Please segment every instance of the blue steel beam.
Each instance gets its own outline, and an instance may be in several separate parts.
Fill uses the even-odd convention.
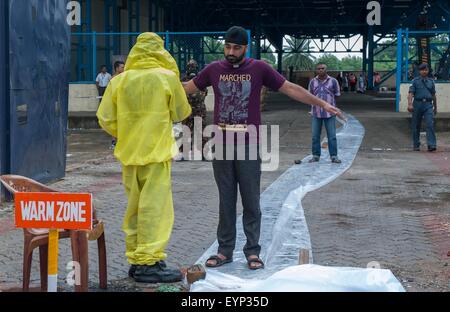
[[[89,77],[89,72],[86,71],[92,68],[91,64],[91,58],[87,57],[91,50],[93,48],[91,47],[90,38],[85,38],[84,36],[80,36],[78,41],[77,54],[77,80],[82,80],[83,72],[84,69],[85,78]],[[91,27],[91,23],[92,9],[91,0],[84,0],[81,2],[82,6],[82,10],[84,10],[84,14],[82,14],[82,19],[81,24],[77,27],[80,33],[89,33],[92,31]]]
[[[92,75],[94,74],[96,70],[97,69],[93,67],[92,58],[93,57],[89,57],[89,53],[92,51],[93,47],[90,38],[86,38],[86,70],[91,69],[92,71]],[[92,23],[91,25],[92,19],[92,1],[90,0],[85,0],[86,10],[86,17],[85,21],[86,29],[87,33],[92,31]],[[88,77],[89,73],[87,70],[85,73],[86,77]]]
[[[97,80],[96,79],[97,57],[97,36],[95,32],[93,32],[92,39],[92,70],[93,68],[92,73],[93,81]]]
[[[403,55],[402,51],[403,45],[403,33],[402,29],[398,29],[397,32],[397,58],[396,79],[396,109],[397,113],[399,110],[400,92],[400,88],[402,77],[402,71]]]
[[[408,69],[409,65],[408,64],[409,59],[408,53],[409,55],[409,37],[408,28],[406,28],[405,33],[405,64],[405,78],[407,81],[408,77]]]
[[[139,34],[140,26],[140,0],[128,0],[128,28],[130,32],[138,32]],[[133,42],[134,36],[129,36],[129,48],[133,47]]]
[[[104,11],[105,20],[104,27],[104,31],[107,32],[112,32],[113,30],[111,24],[111,19],[110,17],[112,8],[114,10],[113,4],[113,0],[105,0]],[[111,65],[110,67],[111,59],[110,60],[111,49],[110,36],[106,35],[108,36],[105,36],[105,52],[104,57],[105,59],[105,63],[110,71],[111,73]]]

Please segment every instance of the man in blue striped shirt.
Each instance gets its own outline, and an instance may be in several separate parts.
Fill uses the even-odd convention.
[[[316,162],[320,161],[321,151],[320,139],[321,135],[322,125],[324,123],[327,133],[329,154],[333,163],[342,163],[337,154],[336,123],[336,116],[331,114],[317,106],[313,106],[311,111],[312,117],[312,153],[313,157],[309,162]],[[317,64],[316,68],[317,76],[310,81],[309,86],[309,91],[314,95],[334,106],[336,106],[336,97],[340,96],[340,87],[338,82],[335,78],[331,77],[327,74],[327,66],[324,64]]]

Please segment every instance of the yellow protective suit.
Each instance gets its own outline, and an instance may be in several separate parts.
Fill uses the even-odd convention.
[[[187,118],[191,113],[191,108],[179,78],[179,72],[176,62],[164,48],[162,39],[154,33],[143,33],[138,37],[136,45],[131,50],[126,63],[125,72],[112,79],[105,92],[97,114],[100,126],[112,136],[117,137],[115,156],[123,165],[123,181],[128,198],[128,205],[123,224],[123,229],[126,236],[126,254],[130,264],[151,265],[166,258],[165,248],[170,238],[174,217],[170,176],[171,160],[178,152],[173,133],[173,122],[178,122]]]

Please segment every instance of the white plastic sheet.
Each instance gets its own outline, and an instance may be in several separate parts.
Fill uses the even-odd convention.
[[[322,149],[322,156],[320,162],[314,163],[307,163],[311,156],[306,157],[301,165],[296,165],[290,168],[261,194],[261,202],[262,220],[260,244],[262,248],[260,256],[265,263],[265,269],[253,271],[248,269],[246,260],[242,250],[246,240],[242,227],[241,217],[237,223],[237,242],[233,257],[234,261],[219,268],[207,269],[207,277],[205,281],[197,282],[192,286],[191,291],[203,291],[224,290],[223,285],[233,291],[246,290],[253,286],[251,291],[255,291],[259,288],[267,289],[263,281],[269,278],[273,281],[281,275],[273,275],[286,268],[294,270],[290,267],[296,266],[298,271],[302,273],[306,270],[314,268],[308,275],[313,280],[319,276],[314,277],[314,273],[327,272],[325,268],[320,271],[315,267],[297,267],[300,248],[311,250],[310,237],[301,201],[307,193],[315,190],[333,181],[350,167],[355,158],[363,139],[365,130],[358,120],[348,114],[348,121],[337,131],[338,149],[342,164],[332,164],[329,159],[328,149]],[[318,283],[307,287],[299,275],[288,282],[290,290],[296,290],[320,288]],[[197,263],[204,263],[210,255],[217,253],[217,240],[200,258]],[[345,284],[345,280],[338,281],[348,289],[371,288],[366,285],[349,284]],[[323,290],[327,290],[326,284],[334,282],[323,279]],[[338,268],[331,269],[335,277],[340,274]],[[339,276],[343,277],[350,269],[344,269]],[[371,269],[365,273],[360,272],[361,276],[368,274]],[[314,262],[310,253],[310,263]],[[300,280],[294,288],[295,280]],[[399,282],[396,289],[402,288]]]
[[[217,272],[214,274],[207,275],[207,279],[196,282],[191,286],[191,291],[214,292],[290,292],[404,292],[403,287],[389,270],[379,269],[368,269],[337,267],[328,267],[310,264],[289,267],[274,274],[266,279],[260,280],[246,280],[227,274]]]

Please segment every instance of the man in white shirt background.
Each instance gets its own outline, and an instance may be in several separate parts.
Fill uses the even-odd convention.
[[[107,86],[112,78],[112,76],[107,72],[107,68],[106,65],[102,65],[101,67],[101,71],[98,75],[96,79],[96,83],[98,91],[99,97],[103,97],[103,95],[105,92]]]

